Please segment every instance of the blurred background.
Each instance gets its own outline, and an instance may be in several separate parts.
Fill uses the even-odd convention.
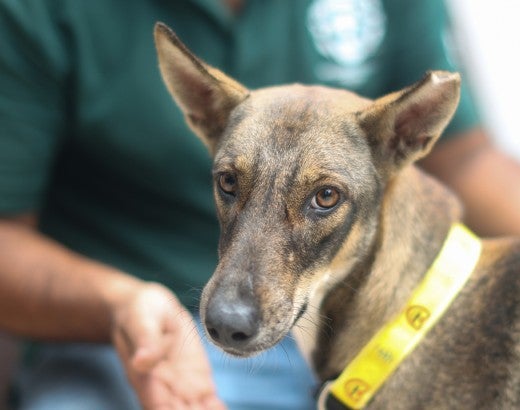
[[[515,157],[520,159],[520,104],[518,100],[520,96],[520,48],[518,44],[520,37],[520,3],[516,0],[447,0],[456,28],[455,39],[468,71],[465,75],[476,95],[485,122],[498,144]]]

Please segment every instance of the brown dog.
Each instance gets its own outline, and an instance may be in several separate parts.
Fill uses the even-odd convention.
[[[200,312],[209,337],[226,352],[245,357],[276,345],[292,328],[321,381],[336,378],[379,329],[400,312],[438,255],[452,225],[461,219],[461,206],[451,192],[411,164],[428,153],[450,119],[459,101],[459,74],[432,72],[414,86],[372,101],[344,90],[315,86],[290,85],[251,91],[193,56],[166,25],[157,24],[155,34],[161,71],[167,86],[195,133],[201,138],[214,158],[214,190],[221,229],[219,265],[203,292]],[[482,241],[482,250],[476,268],[447,311],[395,371],[367,405],[371,409],[520,409],[520,241],[505,240]]]

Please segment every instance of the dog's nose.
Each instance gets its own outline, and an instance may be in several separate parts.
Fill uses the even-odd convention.
[[[205,323],[208,332],[212,339],[219,344],[231,347],[239,347],[244,345],[254,337],[258,330],[259,315],[257,309],[253,304],[243,300],[226,301],[220,298],[214,298],[208,305],[206,310]]]

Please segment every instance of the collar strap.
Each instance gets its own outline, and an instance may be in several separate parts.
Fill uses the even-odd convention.
[[[400,313],[392,320],[383,326],[353,360],[348,365],[337,379],[325,384],[318,401],[318,409],[339,408],[333,405],[329,408],[328,403],[339,402],[350,409],[362,409],[405,358],[418,344],[426,334],[442,316],[469,278],[477,263],[481,252],[481,241],[462,224],[457,223],[452,226],[440,252],[430,268]]]

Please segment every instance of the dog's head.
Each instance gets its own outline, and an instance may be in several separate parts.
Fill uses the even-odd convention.
[[[290,85],[252,91],[194,57],[167,26],[157,24],[155,34],[161,72],[167,87],[185,115],[187,122],[206,145],[213,156],[214,192],[221,229],[218,266],[202,295],[201,317],[211,339],[229,353],[245,357],[270,347],[286,335],[305,310],[312,294],[324,277],[333,278],[348,274],[349,267],[366,254],[377,224],[381,199],[387,181],[404,167],[427,153],[452,116],[459,98],[459,75],[443,72],[432,72],[417,84],[374,101],[365,99],[347,91],[315,86]]]

